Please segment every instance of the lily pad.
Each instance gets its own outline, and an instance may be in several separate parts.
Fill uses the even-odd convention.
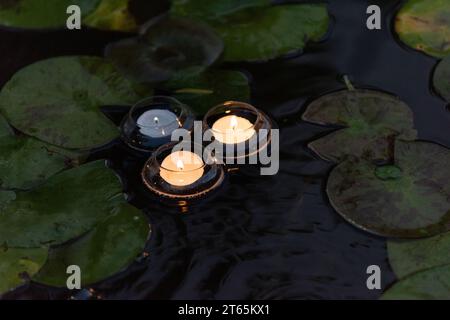
[[[10,248],[0,248],[0,294],[3,294],[24,284],[35,274],[39,271],[46,261],[48,252],[47,248],[20,249]]]
[[[271,1],[269,0],[216,0],[206,5],[205,4],[204,0],[172,0],[171,14],[174,15],[193,19],[212,20],[216,19],[219,17],[230,14],[243,9],[251,7],[257,7],[270,5]]]
[[[140,84],[146,84],[168,80],[174,74],[179,71],[194,67],[206,67],[214,63],[223,51],[223,43],[216,33],[206,25],[201,23],[182,19],[165,19],[147,28],[143,35],[136,38],[126,39],[109,45],[106,50],[106,56],[111,59],[121,72]]]
[[[71,5],[77,5],[80,7],[82,14],[87,14],[94,10],[98,4],[99,0],[47,0],[43,1],[29,0],[0,0],[0,25],[15,28],[46,29],[61,28],[66,26],[66,22],[69,16],[67,13],[67,8]]]
[[[67,276],[66,271],[68,266],[73,265],[78,265],[81,270],[81,279],[82,285],[87,285],[100,281],[121,271],[134,261],[138,255],[142,253],[144,247],[149,235],[149,226],[145,217],[141,214],[139,210],[126,203],[123,203],[114,209],[111,215],[87,234],[75,242],[59,247],[50,250],[48,261],[33,280],[48,285],[62,287],[66,285]]]
[[[435,71],[433,80],[435,89],[446,101],[450,103],[450,56],[441,61],[437,67]]]
[[[329,18],[326,5],[320,4],[300,4],[298,5],[282,5],[267,7],[248,8],[223,17],[214,21],[211,25],[223,39],[225,44],[224,61],[264,61],[299,51],[304,48],[308,41],[319,41],[325,36],[328,30]]]
[[[427,270],[414,274],[395,284],[383,294],[382,298],[384,300],[450,300],[450,265],[447,265]]]
[[[4,205],[0,213],[0,243],[5,243],[10,247],[39,247],[43,245],[57,245],[79,236],[93,228],[98,222],[103,220],[117,209],[117,198],[123,197],[121,183],[113,171],[105,167],[104,161],[96,161],[61,173],[52,177],[40,187],[28,192],[17,192],[16,199]]]
[[[93,57],[74,56],[49,59],[35,63],[21,70],[5,85],[0,94],[0,109],[11,124],[20,131],[44,141],[61,147],[77,149],[91,148],[105,144],[119,136],[119,129],[101,112],[100,107],[112,105],[131,105],[140,99],[130,82],[120,76],[112,65],[101,58]]]
[[[128,8],[130,0],[101,0],[101,1],[96,10],[93,12],[83,20],[84,25],[94,28],[104,30],[117,31],[132,32],[137,30],[138,24]]]
[[[414,238],[432,236],[450,230],[450,171],[448,167],[450,160],[450,150],[439,145],[425,142],[411,142],[397,141],[395,147],[395,163],[383,166],[377,166],[368,161],[360,160],[347,161],[340,164],[332,171],[327,184],[327,192],[332,206],[346,219],[351,223],[367,231],[380,235],[389,237]]]
[[[189,72],[176,74],[173,79],[169,81],[166,85],[177,99],[190,106],[197,113],[201,115],[207,112],[210,108],[228,100],[247,101],[250,99],[250,89],[247,77],[242,73],[237,71],[221,70],[208,70],[202,73]]]
[[[316,100],[309,105],[302,118],[306,121],[323,125],[335,125],[346,128],[334,132],[310,143],[309,147],[325,160],[340,162],[351,156],[373,160],[388,160],[392,155],[392,149],[395,139],[414,140],[418,135],[414,128],[413,113],[407,105],[396,97],[381,92],[368,90],[345,90],[326,95]]]
[[[419,271],[443,265],[450,265],[450,231],[430,238],[406,241],[388,241],[388,252],[390,264],[398,278],[402,278]]]
[[[32,188],[48,179],[48,178],[72,165],[78,164],[85,159],[82,155],[56,147],[26,136],[15,136],[9,125],[5,121],[0,115],[0,189],[12,189],[27,190]]]
[[[410,47],[436,57],[444,57],[450,54],[450,4],[448,0],[408,0],[401,9],[398,14],[396,20],[395,28],[401,40]]]

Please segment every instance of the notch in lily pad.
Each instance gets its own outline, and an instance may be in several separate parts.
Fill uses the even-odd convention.
[[[410,108],[397,97],[381,92],[372,90],[354,89],[351,86],[351,90],[344,90],[325,95],[312,102],[307,108],[302,117],[303,120],[320,125],[331,125],[341,128],[325,136],[310,143],[309,147],[322,158],[329,161],[340,162],[352,157],[374,160],[386,161],[391,159],[394,145],[396,139],[411,141],[416,139],[417,133],[414,127],[413,114]]]
[[[134,81],[141,84],[151,84],[168,80],[177,72],[196,67],[206,68],[214,63],[219,57],[223,50],[223,42],[215,32],[205,24],[184,19],[160,19],[147,27],[141,36],[135,38],[127,39],[109,45],[106,49],[105,54],[122,73]]]
[[[397,140],[395,144],[394,164],[379,166],[369,161],[358,159],[348,160],[335,167],[331,173],[327,185],[327,193],[332,205],[347,221],[364,230],[381,236],[397,238],[417,238],[433,236],[450,230],[450,172],[447,167],[450,162],[450,150],[437,144],[417,141],[411,142]]]

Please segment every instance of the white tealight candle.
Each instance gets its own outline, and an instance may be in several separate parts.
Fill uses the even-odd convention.
[[[166,157],[161,164],[160,173],[161,178],[170,184],[176,186],[185,186],[190,185],[199,180],[204,175],[204,162],[197,154],[187,151],[176,151]]]
[[[219,119],[213,124],[212,128],[213,134],[216,139],[222,143],[227,144],[235,144],[247,141],[256,133],[251,122],[247,119],[233,115],[229,115],[231,116],[226,116]]]
[[[172,112],[168,110],[160,109],[152,109],[147,111],[140,115],[137,121],[138,127],[139,125],[139,130],[142,134],[152,138],[160,138],[165,137],[171,135],[174,130],[180,128],[180,124],[178,119],[176,115]]]

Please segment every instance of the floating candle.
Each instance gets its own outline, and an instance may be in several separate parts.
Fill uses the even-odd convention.
[[[160,173],[161,178],[171,185],[180,187],[190,185],[199,180],[204,175],[204,162],[197,154],[187,151],[176,151],[166,157],[161,164]]]
[[[213,124],[212,129],[213,134],[216,139],[221,142],[225,144],[235,144],[239,143],[244,142],[250,139],[256,132],[253,127],[253,124],[249,120],[242,117],[237,116],[233,115],[229,115],[223,117],[219,119]]]
[[[168,110],[162,109],[152,109],[147,111],[140,115],[137,121],[139,128],[140,133],[146,136],[153,138],[160,138],[165,137],[171,135],[173,131],[181,127],[177,117],[174,113]]]

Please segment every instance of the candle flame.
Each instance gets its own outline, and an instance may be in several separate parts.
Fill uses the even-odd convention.
[[[233,131],[234,130],[235,130],[238,125],[238,122],[236,116],[232,116],[230,120],[230,125]]]
[[[155,124],[159,124],[159,118],[158,117],[154,117],[154,119],[153,119]]]
[[[177,167],[181,172],[184,168],[184,164],[182,160],[180,159],[178,159],[177,163]]]

